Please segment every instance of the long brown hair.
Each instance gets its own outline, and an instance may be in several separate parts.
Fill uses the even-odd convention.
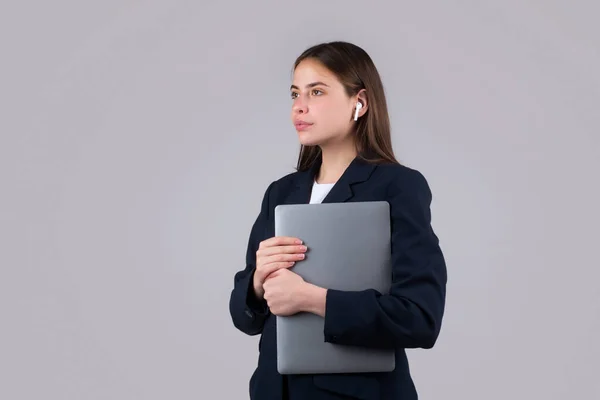
[[[295,61],[293,71],[304,59],[312,59],[319,62],[336,76],[343,85],[348,96],[352,96],[365,89],[368,102],[367,112],[357,121],[354,133],[358,157],[368,162],[375,163],[399,163],[396,159],[392,148],[389,115],[383,85],[379,74],[370,56],[360,47],[351,43],[340,41],[334,41],[315,45],[305,50]],[[317,146],[307,146],[301,145],[296,170],[305,172],[321,155],[321,149]]]

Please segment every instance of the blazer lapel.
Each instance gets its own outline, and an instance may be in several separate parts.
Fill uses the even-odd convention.
[[[366,181],[369,177],[376,166],[356,157],[350,164],[323,200],[322,203],[334,203],[345,202],[351,199],[354,195],[352,187],[354,184]],[[291,204],[305,204],[309,203],[311,192],[315,177],[319,171],[321,163],[320,156],[307,171],[298,172],[295,186],[293,190],[287,198],[286,203]]]

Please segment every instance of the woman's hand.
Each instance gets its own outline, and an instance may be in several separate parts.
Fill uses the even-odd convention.
[[[292,315],[304,309],[305,305],[307,284],[301,276],[287,269],[279,269],[269,275],[268,279],[263,283],[264,293],[264,297],[271,312],[275,315],[279,315],[283,316]]]
[[[307,282],[299,275],[287,269],[280,269],[270,274],[263,286],[265,291],[264,297],[270,310],[274,315],[287,316],[303,311],[309,312],[324,317],[326,310],[326,305],[327,289],[315,285]]]
[[[301,240],[291,237],[276,236],[265,240],[260,243],[259,248],[256,253],[256,268],[253,279],[253,286],[256,296],[260,299],[264,298],[265,291],[263,285],[268,277],[277,270],[285,269],[288,273],[287,269],[295,264],[295,262],[304,259],[307,248],[303,245]]]

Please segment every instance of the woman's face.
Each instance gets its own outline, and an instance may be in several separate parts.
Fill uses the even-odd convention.
[[[291,119],[297,131],[301,145],[311,146],[342,142],[348,139],[352,124],[352,120],[355,103],[346,93],[344,88],[335,75],[317,61],[310,59],[305,59],[295,69],[291,88],[292,106]]]

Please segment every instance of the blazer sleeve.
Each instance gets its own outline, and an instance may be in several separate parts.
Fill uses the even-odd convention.
[[[440,331],[445,304],[447,274],[445,261],[437,237],[432,229],[430,207],[432,196],[428,183],[422,174],[415,170],[409,170],[409,174],[402,173],[389,187],[388,197],[391,218],[392,284],[389,293],[384,295],[373,289],[358,291],[343,291],[331,289],[327,290],[324,329],[325,342],[377,348],[430,348],[434,346]]]
[[[249,335],[256,335],[262,332],[269,310],[265,300],[256,298],[253,288],[253,278],[256,266],[256,252],[263,238],[269,214],[269,196],[273,183],[271,183],[267,189],[263,198],[260,212],[255,221],[252,227],[247,245],[246,258],[246,265],[244,269],[237,272],[234,276],[234,286],[230,295],[229,306],[230,313],[234,326],[241,331]]]

